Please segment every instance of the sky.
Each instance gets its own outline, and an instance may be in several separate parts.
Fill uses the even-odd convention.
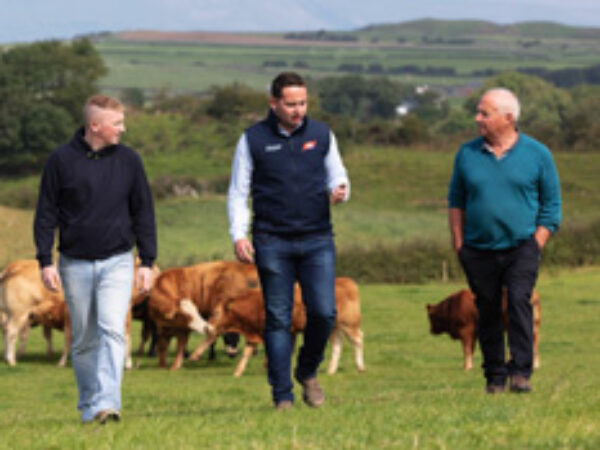
[[[600,0],[372,0],[368,1],[348,0],[101,0],[90,2],[79,0],[3,0],[0,15],[0,43],[26,42],[49,39],[65,39],[87,33],[146,29],[180,31],[261,31],[350,30],[373,24],[401,22],[424,18],[447,19],[479,19],[504,24],[527,21],[551,21],[573,26],[600,27]]]

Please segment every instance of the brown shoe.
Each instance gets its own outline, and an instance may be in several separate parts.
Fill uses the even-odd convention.
[[[279,402],[275,405],[275,409],[278,411],[284,411],[289,410],[293,408],[293,404],[291,401],[287,400],[284,400]]]
[[[99,411],[95,416],[94,420],[98,422],[99,424],[103,425],[110,421],[116,422],[120,421],[120,412],[114,409],[107,409]]]
[[[510,391],[517,393],[527,393],[532,391],[532,388],[527,378],[521,375],[514,375],[510,377]]]
[[[317,408],[323,405],[325,401],[325,397],[324,392],[318,381],[316,377],[312,377],[301,381],[303,388],[303,400],[307,405],[312,407]]]
[[[486,393],[491,394],[496,394],[503,393],[505,390],[505,385],[501,384],[488,384],[486,387]]]

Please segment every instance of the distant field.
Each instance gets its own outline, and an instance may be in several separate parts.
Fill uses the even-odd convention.
[[[489,30],[477,30],[466,23],[461,37],[470,41],[466,44],[457,44],[451,39],[456,31],[438,27],[407,31],[382,29],[347,33],[357,38],[357,42],[345,42],[286,39],[281,34],[263,35],[212,33],[127,32],[99,39],[96,44],[109,69],[109,74],[100,81],[104,89],[118,90],[129,86],[150,90],[166,88],[176,91],[203,92],[211,86],[237,82],[244,83],[258,89],[264,89],[272,77],[282,69],[296,69],[308,76],[317,78],[345,74],[337,69],[342,64],[361,64],[365,76],[379,76],[368,67],[375,66],[392,79],[414,84],[428,84],[436,86],[459,86],[481,81],[483,77],[474,75],[472,71],[490,69],[501,71],[533,66],[551,69],[587,66],[600,63],[600,56],[596,50],[600,37],[573,37],[549,28],[545,37],[541,27],[536,37]],[[456,69],[456,76],[396,75],[387,73],[395,67],[413,65],[420,67],[450,67]],[[281,64],[277,67],[268,67],[274,63]],[[428,44],[422,39],[432,39]]]

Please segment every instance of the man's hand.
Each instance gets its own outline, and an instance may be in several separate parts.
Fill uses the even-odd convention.
[[[148,292],[152,286],[153,276],[154,275],[152,269],[149,267],[142,266],[137,269],[135,284],[138,292]]]
[[[547,241],[551,235],[552,234],[550,230],[542,226],[538,226],[534,234],[534,236],[537,242],[539,248],[541,251],[544,247]]]
[[[342,184],[333,189],[330,194],[330,202],[334,205],[335,205],[345,200],[347,193],[347,186],[344,184]]]
[[[249,263],[254,263],[254,253],[255,251],[253,246],[250,241],[246,238],[242,238],[235,241],[234,247],[234,251],[237,259],[242,262]]]
[[[50,265],[45,267],[41,269],[41,278],[43,283],[46,288],[52,291],[57,292],[61,287],[61,283],[60,276],[57,269],[54,265]]]

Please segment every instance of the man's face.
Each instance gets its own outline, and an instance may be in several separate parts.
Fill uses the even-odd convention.
[[[110,109],[98,109],[90,126],[91,129],[95,135],[103,144],[105,146],[118,144],[120,140],[120,135],[125,131],[124,118],[124,112]]]
[[[290,132],[302,123],[307,111],[307,88],[304,86],[287,86],[282,89],[280,98],[271,97],[270,102],[271,107],[277,116],[283,128]]]
[[[480,101],[478,105],[475,120],[479,127],[480,134],[487,138],[492,138],[501,136],[508,130],[514,128],[510,114],[503,113],[498,110],[495,99],[492,95],[485,95]]]

